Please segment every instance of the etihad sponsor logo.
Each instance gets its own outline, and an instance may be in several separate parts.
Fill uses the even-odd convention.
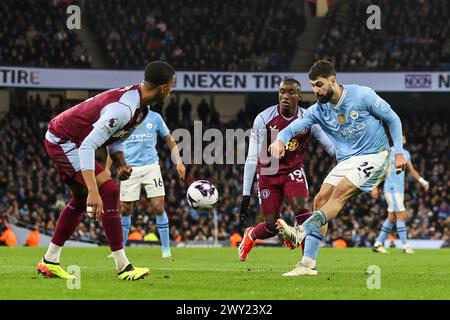
[[[346,128],[341,130],[341,134],[346,138],[352,138],[356,136],[359,136],[361,132],[365,129],[365,123],[360,123],[355,126],[356,127]]]

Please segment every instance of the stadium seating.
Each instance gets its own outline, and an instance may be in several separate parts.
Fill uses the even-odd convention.
[[[450,15],[450,6],[448,1],[424,1],[418,0],[398,1],[380,0],[368,1],[350,0],[346,1],[337,1],[328,14],[323,28],[324,32],[314,59],[327,59],[334,62],[338,70],[354,71],[359,70],[383,70],[387,71],[422,70],[450,70],[450,28],[447,20]],[[379,5],[381,13],[381,30],[368,30],[366,23],[369,16],[366,12],[367,5]]]
[[[14,101],[10,112],[0,122],[0,212],[6,212],[13,221],[30,226],[35,226],[43,232],[52,234],[61,209],[65,206],[68,196],[68,191],[57,177],[54,167],[44,149],[43,139],[48,120],[67,106],[63,100],[53,107],[48,101],[44,102],[37,96],[27,101]],[[407,176],[405,199],[407,209],[410,237],[416,239],[442,239],[449,242],[450,231],[448,226],[450,217],[449,196],[449,126],[445,118],[410,116],[401,118],[409,139],[406,147],[411,151],[413,165],[429,180],[431,187],[428,193],[424,192],[411,176]],[[219,202],[215,208],[219,221],[219,240],[227,240],[236,231],[240,230],[238,209],[242,187],[243,165],[188,166],[186,182],[180,181],[170,160],[168,148],[164,147],[159,151],[166,192],[166,211],[169,217],[171,239],[177,241],[200,239],[213,239],[214,222],[211,214],[197,213],[188,206],[185,199],[185,191],[190,183],[199,179],[208,179],[220,188]],[[331,223],[325,244],[331,247],[338,238],[345,241],[347,246],[370,247],[378,230],[386,216],[385,201],[370,199],[368,195],[361,195],[348,203],[338,219]],[[323,179],[334,163],[312,139],[305,166],[311,195],[316,195]],[[153,231],[155,222],[146,201],[142,197],[133,216],[132,225],[143,232],[143,236]],[[105,244],[106,240],[101,227],[85,217],[73,238],[80,240],[94,241]],[[220,123],[214,126],[220,129],[241,127],[250,128],[253,117],[242,111],[237,120],[229,123]],[[253,196],[250,214],[253,219],[257,218],[258,200]],[[293,222],[294,214],[287,205],[282,215]],[[203,128],[212,127],[204,123]]]
[[[17,0],[13,1],[0,1],[0,65],[43,67],[54,67],[65,68],[70,67],[87,68],[91,66],[90,58],[75,32],[67,29],[66,24],[67,15],[66,10],[68,4],[55,4],[56,1],[40,0]]]
[[[149,60],[166,60],[179,70],[221,70],[226,71],[247,70],[285,70],[290,64],[296,48],[296,37],[304,30],[305,20],[302,7],[289,0],[245,1],[231,0],[227,1],[213,0],[172,0],[162,5],[160,1],[152,0],[133,0],[125,2],[117,0],[108,1],[90,1],[87,5],[87,11],[91,28],[98,31],[99,42],[111,67],[118,69],[141,69]]]

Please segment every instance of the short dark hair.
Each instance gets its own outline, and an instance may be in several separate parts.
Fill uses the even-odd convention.
[[[285,78],[281,83],[285,82],[289,83],[293,83],[297,84],[299,93],[301,90],[301,83],[297,80],[293,78]]]
[[[330,62],[325,60],[320,60],[316,62],[315,62],[311,68],[310,67],[309,75],[309,79],[311,80],[315,80],[320,77],[327,78],[331,76],[336,76],[336,73],[334,65]]]
[[[166,84],[172,79],[175,74],[175,71],[171,65],[165,62],[161,61],[153,61],[146,66],[145,71],[145,79],[144,77],[145,82],[149,83],[152,87],[160,85]]]

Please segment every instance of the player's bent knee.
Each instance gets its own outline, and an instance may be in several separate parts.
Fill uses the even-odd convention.
[[[162,215],[165,211],[164,205],[161,206],[159,205],[153,207],[153,212],[157,215]]]

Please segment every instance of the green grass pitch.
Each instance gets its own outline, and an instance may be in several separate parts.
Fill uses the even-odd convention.
[[[419,250],[413,255],[405,255],[401,250],[394,250],[389,254],[376,254],[367,249],[322,249],[319,254],[319,275],[315,277],[302,277],[286,278],[281,276],[282,272],[290,271],[298,259],[299,251],[290,251],[285,248],[271,248],[255,247],[246,262],[239,262],[236,249],[226,248],[173,248],[173,259],[162,259],[159,248],[143,247],[126,248],[129,258],[137,266],[148,266],[151,270],[151,275],[145,279],[135,282],[122,282],[116,278],[113,259],[106,258],[110,251],[105,247],[101,248],[64,248],[62,255],[62,266],[76,265],[80,267],[80,289],[68,289],[65,281],[58,279],[46,279],[36,273],[35,266],[45,251],[45,248],[0,248],[0,299],[153,299],[164,300],[199,299],[203,300],[238,299],[262,300],[267,299],[396,299],[450,299],[450,249]],[[368,289],[367,284],[370,274],[366,274],[366,269],[373,264],[380,268],[381,289]]]

